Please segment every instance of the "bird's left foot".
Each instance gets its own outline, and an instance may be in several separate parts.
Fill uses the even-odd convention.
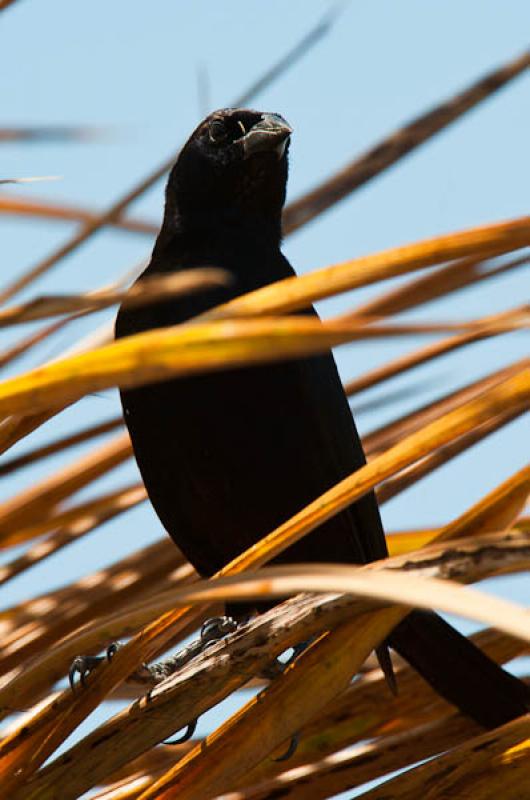
[[[71,664],[68,675],[71,689],[74,693],[76,689],[76,676],[79,675],[79,681],[81,686],[85,687],[87,678],[97,665],[106,660],[110,661],[120,646],[118,643],[114,642],[107,648],[105,656],[77,656]]]
[[[170,658],[166,660],[149,665],[144,663],[127,679],[131,682],[146,685],[152,688],[175,672],[208,647],[237,629],[237,622],[230,617],[224,616],[218,616],[205,621],[201,629],[199,638]],[[69,681],[72,691],[76,690],[76,676],[79,676],[79,683],[85,688],[88,676],[102,661],[110,661],[120,646],[116,641],[107,648],[105,656],[95,656],[87,655],[77,656],[72,663],[68,673]]]

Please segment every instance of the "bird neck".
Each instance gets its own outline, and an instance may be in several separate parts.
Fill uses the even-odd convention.
[[[198,219],[196,214],[191,217],[180,214],[169,214],[166,207],[166,212],[155,250],[168,248],[182,251],[210,251],[218,253],[224,249],[248,255],[257,249],[261,252],[276,252],[280,249],[281,239],[281,212],[277,216],[265,215],[242,214],[240,210],[235,211],[229,208],[215,211],[205,211]]]

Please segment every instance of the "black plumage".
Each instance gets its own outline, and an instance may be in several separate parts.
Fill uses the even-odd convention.
[[[324,355],[268,365],[176,379],[120,392],[124,413],[138,463],[149,497],[164,527],[201,575],[210,575],[365,462],[362,446],[330,351]],[[181,323],[229,299],[295,274],[281,251],[281,216],[287,177],[287,153],[291,129],[279,115],[227,108],[208,116],[191,135],[169,177],[163,223],[150,263],[139,280],[152,275],[203,266],[224,267],[233,277],[230,286],[147,306],[120,309],[116,325],[116,337]],[[526,687],[494,664],[436,615],[415,611],[393,633],[388,641],[424,675],[438,691],[483,725],[497,725],[525,712],[529,704]],[[375,496],[371,492],[284,552],[276,562],[327,562],[364,563],[387,556],[386,543]],[[229,610],[241,616],[249,609],[239,606]]]

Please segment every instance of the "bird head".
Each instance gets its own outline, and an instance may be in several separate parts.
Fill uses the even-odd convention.
[[[253,218],[258,223],[273,219],[279,223],[285,196],[287,173],[287,155],[292,129],[281,115],[250,110],[229,108],[214,112],[201,122],[184,146],[170,175],[166,193],[166,213],[190,219],[209,217],[209,221],[216,218],[235,223]]]

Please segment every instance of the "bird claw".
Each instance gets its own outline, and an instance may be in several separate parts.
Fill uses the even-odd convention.
[[[295,733],[291,738],[290,742],[286,751],[280,756],[273,759],[276,762],[281,762],[286,761],[292,757],[296,751],[298,747],[299,741],[299,733]]]
[[[112,658],[120,647],[119,643],[114,642],[107,648],[105,656],[77,656],[71,664],[68,674],[69,682],[72,692],[76,692],[76,675],[79,675],[79,682],[82,687],[86,687],[86,680],[91,673],[101,662],[106,660],[110,662]]]
[[[110,662],[115,654],[121,646],[122,645],[118,642],[113,642],[107,647],[106,652],[106,658],[108,662]]]
[[[174,739],[163,741],[163,744],[171,746],[178,745],[187,742],[192,737],[195,732],[198,723],[198,719],[194,719],[188,724],[184,733],[181,737]]]
[[[100,656],[77,656],[71,664],[68,674],[69,682],[72,692],[76,692],[76,675],[79,675],[79,682],[84,688],[86,685],[86,679],[90,673],[94,670],[96,666],[104,660],[104,657]]]
[[[265,667],[261,672],[263,677],[269,680],[273,680],[283,674],[288,667],[304,652],[312,641],[311,639],[297,644],[293,646],[291,655],[286,662],[283,662],[277,658]]]

